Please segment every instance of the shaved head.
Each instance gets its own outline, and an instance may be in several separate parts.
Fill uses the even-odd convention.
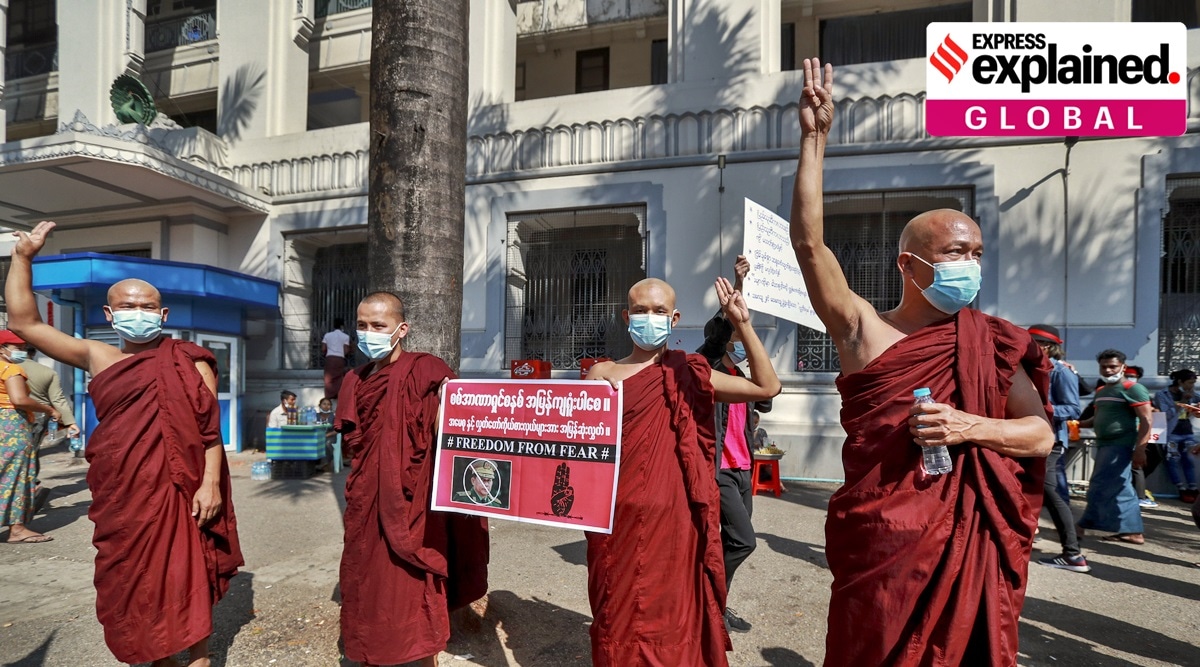
[[[393,293],[385,291],[377,291],[368,295],[360,302],[360,306],[379,304],[386,306],[397,319],[397,322],[403,322],[405,319],[403,302],[398,296]]]
[[[908,222],[900,235],[899,244],[899,252],[909,252],[924,256],[928,256],[939,249],[949,239],[959,235],[965,234],[978,238],[982,236],[979,226],[965,213],[952,209],[935,209],[918,215]]]
[[[628,304],[631,310],[637,304],[649,301],[661,304],[672,310],[676,307],[676,295],[674,289],[665,281],[655,278],[648,278],[635,283],[630,289],[628,295]]]
[[[149,305],[155,308],[161,307],[161,295],[156,287],[145,281],[138,279],[131,278],[117,282],[110,287],[107,293],[107,300],[110,307],[114,307],[131,302]]]

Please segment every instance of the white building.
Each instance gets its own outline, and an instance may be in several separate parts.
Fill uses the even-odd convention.
[[[827,236],[856,290],[880,308],[895,305],[901,289],[894,265],[898,230],[916,212],[945,205],[966,210],[982,224],[988,249],[980,308],[1023,325],[1049,322],[1066,332],[1068,355],[1089,376],[1100,348],[1121,348],[1153,378],[1200,361],[1200,112],[1192,105],[1188,134],[1177,139],[1047,140],[930,139],[923,126],[925,26],[929,21],[1179,20],[1189,26],[1189,88],[1195,101],[1199,3],[1143,0],[890,0],[472,0],[462,371],[467,376],[506,376],[511,358],[546,357],[563,377],[575,377],[579,357],[622,355],[630,347],[619,316],[627,286],[643,276],[662,276],[677,288],[684,325],[671,345],[694,350],[717,303],[709,285],[718,273],[729,275],[741,245],[744,197],[788,215],[795,162],[801,58],[816,54],[838,66],[838,116],[827,164]],[[278,283],[278,317],[245,306],[238,327],[218,329],[217,345],[230,345],[232,413],[242,428],[287,386],[312,403],[320,387],[319,340],[335,316],[349,318],[364,288],[371,0],[0,0],[7,14],[0,165],[0,224],[21,228],[48,217],[61,224],[45,254],[90,251],[209,266]],[[756,323],[785,385],[764,425],[790,454],[783,460],[785,476],[840,478],[836,355],[822,335],[761,315]],[[181,129],[116,124],[108,87],[124,71],[138,76]],[[100,337],[105,328],[59,303],[59,323]],[[205,318],[199,313],[189,330],[203,336]]]

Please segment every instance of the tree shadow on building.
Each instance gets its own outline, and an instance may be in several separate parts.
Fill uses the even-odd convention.
[[[262,94],[266,71],[255,64],[247,63],[237,68],[232,76],[224,81],[220,102],[218,130],[217,134],[226,141],[231,143],[240,140],[243,131],[248,127],[257,107]]]

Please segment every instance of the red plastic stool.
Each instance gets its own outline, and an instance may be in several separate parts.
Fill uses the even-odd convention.
[[[761,491],[771,491],[778,498],[785,490],[781,483],[778,459],[766,459],[754,458],[752,472],[752,496]],[[767,472],[770,480],[762,481],[762,472]]]

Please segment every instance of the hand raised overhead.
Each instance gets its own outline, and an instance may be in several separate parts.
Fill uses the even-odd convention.
[[[11,254],[28,259],[32,259],[42,249],[49,234],[57,225],[52,221],[40,221],[31,232],[15,231],[13,234],[18,240]]]
[[[834,109],[832,100],[833,88],[833,69],[831,64],[825,64],[823,73],[819,59],[804,59],[805,85],[799,102],[800,108],[800,123],[802,134],[807,135],[814,133],[824,135],[828,133],[833,121]]]
[[[720,276],[715,282],[715,289],[721,306],[728,321],[735,326],[739,324],[749,322],[750,314],[741,292],[736,291],[726,278]]]

